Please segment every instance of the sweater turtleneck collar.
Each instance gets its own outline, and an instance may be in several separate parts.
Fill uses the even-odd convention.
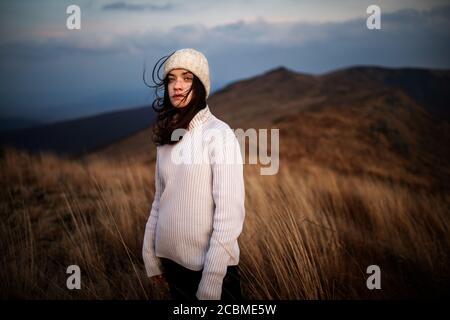
[[[212,114],[210,110],[208,105],[206,105],[206,107],[197,112],[197,113],[191,120],[188,126],[188,130],[191,130],[196,127],[207,121]]]

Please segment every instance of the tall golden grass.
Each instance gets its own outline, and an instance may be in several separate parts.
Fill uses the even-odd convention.
[[[343,299],[441,297],[449,294],[449,218],[450,198],[447,192],[434,193],[402,185],[377,181],[367,176],[344,176],[310,163],[308,171],[300,171],[296,165],[283,163],[277,176],[261,176],[257,166],[245,166],[246,198],[246,221],[240,238],[242,286],[246,299]],[[1,245],[0,285],[2,298],[43,299],[169,299],[168,287],[154,284],[146,277],[141,254],[144,229],[153,197],[154,187],[154,163],[111,163],[105,160],[83,163],[46,154],[33,155],[12,149],[6,149],[1,158],[0,177],[2,181],[0,219]],[[70,290],[66,288],[67,266],[77,264],[81,270],[81,290]],[[370,290],[366,287],[367,267],[374,264],[381,268],[381,290]]]

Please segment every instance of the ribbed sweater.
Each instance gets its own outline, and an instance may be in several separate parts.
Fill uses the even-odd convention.
[[[145,231],[143,247],[143,257],[147,274],[150,277],[163,273],[159,257],[168,258],[189,269],[198,271],[203,269],[201,278],[196,295],[199,300],[217,300],[221,298],[222,284],[229,265],[238,265],[240,252],[238,242],[238,238],[242,230],[245,214],[245,194],[242,158],[238,141],[228,124],[213,115],[208,105],[193,117],[182,139],[177,144],[157,146],[155,170],[155,193]],[[186,163],[174,160],[175,154],[182,155],[192,154],[197,161]],[[219,157],[220,152],[227,156],[235,154],[232,162]],[[223,139],[217,138],[217,131]]]

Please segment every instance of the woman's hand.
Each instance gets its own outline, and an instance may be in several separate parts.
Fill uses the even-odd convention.
[[[166,282],[165,276],[162,274],[158,275],[155,276],[151,277],[150,276],[150,280],[156,283],[157,284],[161,284],[165,282]]]

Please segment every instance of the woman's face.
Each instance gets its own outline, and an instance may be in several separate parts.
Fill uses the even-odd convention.
[[[187,106],[190,101],[192,97],[193,92],[191,91],[185,100],[183,100],[193,83],[193,79],[194,75],[189,71],[185,69],[172,69],[168,74],[168,92],[170,100],[173,106],[178,108],[182,108]]]

